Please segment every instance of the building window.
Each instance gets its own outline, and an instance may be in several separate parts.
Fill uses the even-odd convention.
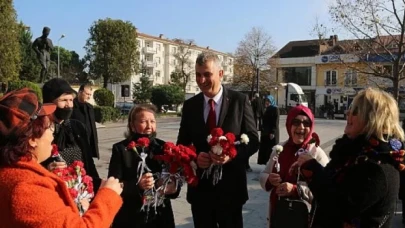
[[[195,89],[198,93],[199,91],[199,87],[197,86],[196,85]]]
[[[161,45],[160,44],[156,44],[157,51],[161,51]]]
[[[172,47],[172,54],[175,54],[176,52],[176,47]]]
[[[282,68],[283,75],[285,83],[286,82],[290,82],[295,83],[299,85],[306,86],[310,86],[311,84],[311,75],[312,71],[311,67],[291,67],[287,68]]]
[[[173,59],[172,63],[174,64],[172,65],[176,65],[176,59]]]
[[[160,77],[160,71],[158,69],[155,73],[156,78],[157,77]]]
[[[160,57],[156,57],[156,62],[157,64],[161,64]]]
[[[357,72],[353,70],[348,70],[347,72],[346,70],[345,77],[345,86],[356,86],[357,84]]]
[[[337,71],[333,70],[330,70],[325,72],[325,84],[326,86],[335,85],[337,84]]]

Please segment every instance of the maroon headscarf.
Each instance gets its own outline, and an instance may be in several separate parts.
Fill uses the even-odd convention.
[[[303,105],[298,105],[290,110],[288,113],[286,122],[286,126],[287,132],[289,136],[289,141],[293,140],[292,139],[291,132],[292,121],[299,115],[304,115],[308,117],[311,123],[310,130],[310,131],[307,137],[302,144],[301,148],[302,147],[303,149],[314,136],[313,134],[314,132],[314,116],[311,110],[307,107]]]

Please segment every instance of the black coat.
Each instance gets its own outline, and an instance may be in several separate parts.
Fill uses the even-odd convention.
[[[262,119],[263,123],[261,135],[260,140],[260,146],[258,156],[258,164],[265,165],[268,161],[270,157],[270,155],[272,151],[272,147],[278,144],[279,142],[279,109],[274,106],[270,106],[265,109],[266,110]],[[272,139],[268,138],[270,134],[274,134],[275,137]]]
[[[370,141],[363,136],[359,136],[354,140],[350,140],[346,136],[337,140],[330,154],[331,160],[325,168],[320,165],[314,160],[309,161],[301,167],[305,176],[306,170],[310,170],[313,174],[309,181],[309,186],[315,198],[315,202],[312,209],[315,210],[314,227],[323,227],[327,228],[342,227],[344,223],[353,224],[359,224],[356,227],[372,228],[377,227],[387,228],[391,227],[399,191],[399,172],[394,166],[394,162],[390,156],[381,154],[374,156],[372,152],[367,152],[368,160],[364,161],[362,156],[366,148],[372,148],[376,151],[392,151],[389,143],[379,141],[379,146],[371,146]]]
[[[239,206],[244,204],[248,199],[247,184],[245,166],[247,156],[257,151],[258,147],[258,136],[254,120],[251,106],[248,99],[244,94],[223,88],[223,96],[221,110],[219,115],[218,126],[222,128],[225,133],[230,132],[234,133],[237,140],[243,132],[248,135],[250,141],[247,146],[244,145],[238,146],[238,153],[235,159],[223,165],[223,178],[213,187],[212,180],[205,177],[201,179],[196,187],[188,186],[187,197],[187,201],[192,204],[200,204],[213,207],[216,205],[230,206],[235,205]],[[210,148],[207,142],[207,137],[210,133],[204,119],[204,97],[202,92],[184,102],[177,144],[189,145],[192,144],[196,147],[197,153],[204,152],[209,152]],[[203,170],[198,168],[197,174],[200,178]]]
[[[126,148],[131,140],[127,139],[113,145],[111,160],[110,160],[108,176],[112,176],[119,179],[124,185],[123,191],[121,195],[123,199],[123,205],[114,220],[113,227],[122,228],[174,228],[175,226],[174,217],[170,200],[169,198],[177,198],[180,192],[180,186],[178,186],[178,192],[165,198],[164,206],[158,207],[156,216],[153,210],[147,215],[145,212],[141,211],[143,191],[137,186],[138,176],[137,169],[138,163],[142,159],[133,151],[127,151]],[[156,139],[152,139],[148,150],[144,151],[150,155],[150,150],[155,154],[159,154],[163,153],[162,148],[164,141],[154,138]],[[152,159],[149,155],[146,160],[147,165],[152,171],[152,173],[161,172],[162,170],[162,162]],[[134,137],[133,140],[135,141],[140,137]]]
[[[96,126],[95,122],[95,118],[94,109],[92,105],[86,102],[87,103],[80,104],[77,97],[74,100],[74,105],[72,114],[70,119],[75,119],[83,123],[86,127],[88,133],[91,150],[92,156],[99,159],[100,158],[98,144],[98,135]],[[85,115],[87,114],[88,116]]]
[[[95,193],[97,192],[99,187],[101,183],[101,180],[98,173],[93,159],[90,153],[91,149],[88,138],[86,129],[83,123],[76,120],[67,120],[66,124],[70,125],[75,142],[82,152],[82,156],[84,165],[87,175],[93,178],[94,189]],[[60,148],[64,147],[63,142],[59,142],[58,139],[59,139],[58,134],[62,134],[54,132],[54,139],[53,143],[58,145]],[[55,160],[51,157],[41,163],[45,167],[46,167]]]

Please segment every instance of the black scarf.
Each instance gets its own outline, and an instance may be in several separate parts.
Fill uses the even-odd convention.
[[[63,121],[60,125],[59,123],[55,123],[54,142],[58,147],[59,150],[62,151],[69,145],[76,145],[75,139],[73,134],[71,125],[70,120],[65,120],[67,121]]]

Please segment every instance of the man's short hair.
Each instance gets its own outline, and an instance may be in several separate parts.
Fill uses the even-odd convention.
[[[90,84],[82,84],[79,88],[79,92],[85,91],[84,90],[84,89],[88,89],[92,90],[92,85]]]
[[[222,69],[220,60],[217,54],[216,54],[212,52],[203,52],[199,54],[196,60],[196,64],[200,66],[202,66],[206,64],[207,62],[212,61],[213,61],[216,66],[220,69]]]

